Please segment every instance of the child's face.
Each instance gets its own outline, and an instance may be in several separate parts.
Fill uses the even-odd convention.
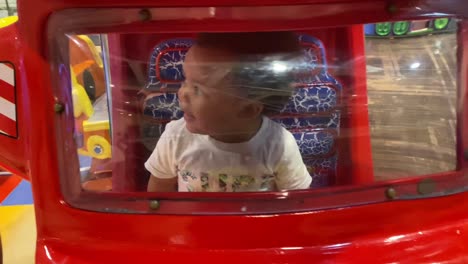
[[[188,51],[183,67],[186,79],[178,93],[181,106],[183,110],[187,128],[192,133],[211,135],[226,135],[232,133],[237,133],[240,125],[242,121],[238,114],[241,107],[241,99],[235,95],[233,88],[230,88],[229,81],[225,78],[229,70],[229,67],[225,60],[230,56],[225,52],[213,50],[209,50],[205,48],[194,46]]]

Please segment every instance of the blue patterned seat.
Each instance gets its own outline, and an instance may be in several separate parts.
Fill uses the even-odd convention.
[[[323,44],[316,38],[306,35],[300,35],[299,39],[304,48],[309,74],[303,75],[298,79],[292,99],[286,104],[280,114],[270,117],[292,132],[298,143],[303,159],[306,164],[313,179],[312,187],[319,187],[331,185],[336,172],[337,157],[336,142],[340,125],[340,112],[338,107],[341,90],[339,83],[328,74]],[[158,44],[153,50],[149,63],[148,75],[148,84],[145,89],[147,96],[143,108],[144,115],[151,119],[143,127],[143,136],[147,139],[155,139],[148,147],[152,148],[169,121],[180,118],[183,114],[179,106],[176,92],[184,78],[182,70],[182,63],[186,53],[193,43],[190,39],[171,39]]]
[[[329,75],[326,62],[325,50],[320,40],[308,35],[299,35],[300,42],[304,49],[306,62],[309,74],[303,75],[296,80],[297,84],[291,100],[285,105],[280,114],[271,118],[278,122],[293,133],[299,146],[304,161],[307,166],[310,173],[313,178],[312,187],[320,187],[332,185],[336,174],[337,164],[337,151],[336,142],[339,135],[340,123],[340,119],[339,100],[341,96],[341,86],[336,79]]]
[[[154,47],[148,65],[148,82],[145,88],[145,94],[147,94],[143,107],[143,113],[146,118],[142,127],[143,141],[148,148],[152,150],[163,131],[166,124],[172,120],[180,119],[183,115],[179,103],[177,95],[177,91],[180,87],[181,83],[184,79],[182,65],[186,54],[188,50],[193,44],[192,39],[171,39],[160,43]]]

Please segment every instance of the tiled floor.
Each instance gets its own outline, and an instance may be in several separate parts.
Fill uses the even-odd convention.
[[[369,111],[371,126],[371,140],[373,151],[374,174],[377,180],[434,173],[453,169],[456,164],[455,158],[456,104],[456,34],[435,35],[403,39],[366,39],[368,71],[367,75],[368,81]]]
[[[0,231],[2,242],[4,264],[30,264],[34,263],[36,232],[34,209],[33,205],[18,205],[14,206],[0,206]]]
[[[32,204],[33,201],[30,182],[27,181],[15,175],[6,175],[3,171],[0,176],[0,206],[13,205],[25,205]]]
[[[25,180],[22,180],[16,187],[0,204],[1,205],[5,206],[10,205],[24,205],[33,204],[33,199],[31,189],[31,183]]]
[[[35,244],[36,236],[36,230],[31,186],[29,182],[15,175],[7,175],[3,172],[0,172],[0,234],[3,250],[3,259],[5,264],[25,264],[34,263]]]

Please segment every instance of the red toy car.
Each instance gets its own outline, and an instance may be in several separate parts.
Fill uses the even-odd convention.
[[[467,114],[468,38],[467,5],[463,0],[439,1],[296,0],[218,1],[146,1],[38,0],[34,2],[19,0],[18,5],[19,23],[2,29],[0,61],[12,74],[14,91],[8,107],[13,105],[16,127],[0,137],[0,164],[9,170],[32,181],[38,234],[36,253],[36,263],[103,263],[152,262],[239,263],[461,263],[468,262],[468,212],[463,204],[468,198],[468,129]],[[201,192],[146,193],[149,174],[143,166],[168,122],[182,116],[176,93],[184,79],[181,66],[197,32],[258,32],[262,31],[294,31],[303,50],[306,74],[296,81],[293,97],[283,110],[270,118],[280,123],[294,135],[313,181],[310,189],[272,192],[217,193]],[[91,36],[102,57],[106,90],[94,99],[93,110],[107,125],[106,143],[97,139],[87,148],[98,156],[106,152],[105,177],[90,177],[91,160],[78,151],[82,146],[75,121],[70,39],[83,34]],[[400,56],[398,61],[381,61],[369,55],[370,44],[364,38],[364,24],[386,21],[410,21],[440,17],[456,18],[458,30],[449,37],[453,62],[437,57],[438,45],[410,46],[414,51]],[[416,101],[405,101],[409,93],[419,96]],[[386,79],[388,86],[375,90]],[[394,54],[397,49],[391,49],[381,54]],[[425,68],[426,63],[434,63],[434,68]],[[0,114],[0,131],[5,123]],[[386,72],[389,67],[399,74]]]

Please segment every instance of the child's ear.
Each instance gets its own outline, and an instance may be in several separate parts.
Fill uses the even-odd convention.
[[[245,119],[252,119],[256,118],[261,115],[261,114],[263,110],[263,104],[257,103],[247,103],[242,105],[238,114],[239,117]]]

